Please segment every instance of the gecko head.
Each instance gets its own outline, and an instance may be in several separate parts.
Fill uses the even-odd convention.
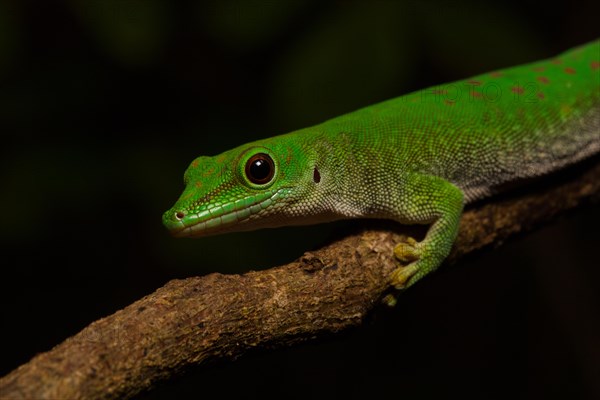
[[[313,180],[313,170],[301,164],[307,163],[306,156],[298,148],[267,140],[260,143],[251,143],[212,157],[200,157],[194,160],[184,174],[185,189],[176,204],[163,215],[163,223],[173,235],[180,237],[197,237],[226,232],[259,229],[257,228],[281,226],[291,221],[284,217],[289,204],[302,199],[308,184]]]

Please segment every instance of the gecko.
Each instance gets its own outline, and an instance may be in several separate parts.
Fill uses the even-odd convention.
[[[449,254],[458,231],[460,217],[466,204],[497,194],[508,186],[557,171],[600,152],[600,39],[549,59],[495,71],[447,84],[438,85],[360,109],[311,127],[245,144],[214,157],[202,156],[192,161],[184,175],[185,189],[173,207],[163,214],[163,223],[175,237],[199,237],[230,232],[320,223],[349,218],[377,218],[394,220],[402,224],[428,224],[427,232],[421,242],[411,238],[396,244],[390,257],[396,258],[397,267],[390,277],[390,286],[400,290],[406,289],[437,268]]]

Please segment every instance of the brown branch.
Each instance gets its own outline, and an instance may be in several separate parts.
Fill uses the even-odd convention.
[[[388,277],[394,266],[391,255],[394,243],[402,239],[402,235],[382,229],[364,231],[344,238],[314,252],[309,252],[292,263],[268,270],[237,275],[218,274],[172,281],[156,291],[112,315],[94,322],[79,333],[0,379],[0,399],[61,398],[128,398],[150,387],[155,382],[166,379],[188,366],[220,358],[234,358],[253,348],[284,346],[359,325],[367,313],[378,304],[388,288]],[[591,162],[584,171],[580,170],[565,177],[556,185],[543,187],[473,208],[464,214],[459,235],[449,261],[455,261],[465,254],[484,246],[499,244],[513,234],[527,230],[585,201],[597,201],[600,196],[600,163]]]

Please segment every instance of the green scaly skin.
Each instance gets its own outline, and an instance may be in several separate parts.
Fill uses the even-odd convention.
[[[440,265],[451,249],[464,205],[498,192],[506,184],[552,172],[600,151],[600,40],[563,53],[552,59],[481,75],[465,80],[437,86],[361,109],[310,128],[246,144],[213,157],[200,157],[193,161],[184,176],[186,188],[178,201],[162,218],[166,227],[177,237],[197,237],[227,232],[307,224],[357,217],[393,219],[403,224],[431,224],[426,236],[420,243],[411,239],[394,247],[395,256],[402,263],[391,277],[391,284],[397,288],[406,288]],[[249,158],[261,153],[262,167],[248,170]]]

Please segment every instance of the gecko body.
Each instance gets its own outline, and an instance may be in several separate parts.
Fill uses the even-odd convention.
[[[226,232],[316,223],[349,218],[382,218],[395,220],[403,224],[429,224],[429,229],[423,241],[409,240],[396,245],[394,255],[403,264],[391,275],[391,284],[397,288],[406,288],[440,265],[451,249],[464,205],[497,193],[508,184],[551,173],[600,152],[600,40],[571,50],[551,59],[484,74],[448,84],[436,86],[364,108],[312,127],[246,144],[213,157],[200,157],[193,161],[184,176],[185,190],[175,205],[163,215],[163,222],[176,237],[197,237]]]

